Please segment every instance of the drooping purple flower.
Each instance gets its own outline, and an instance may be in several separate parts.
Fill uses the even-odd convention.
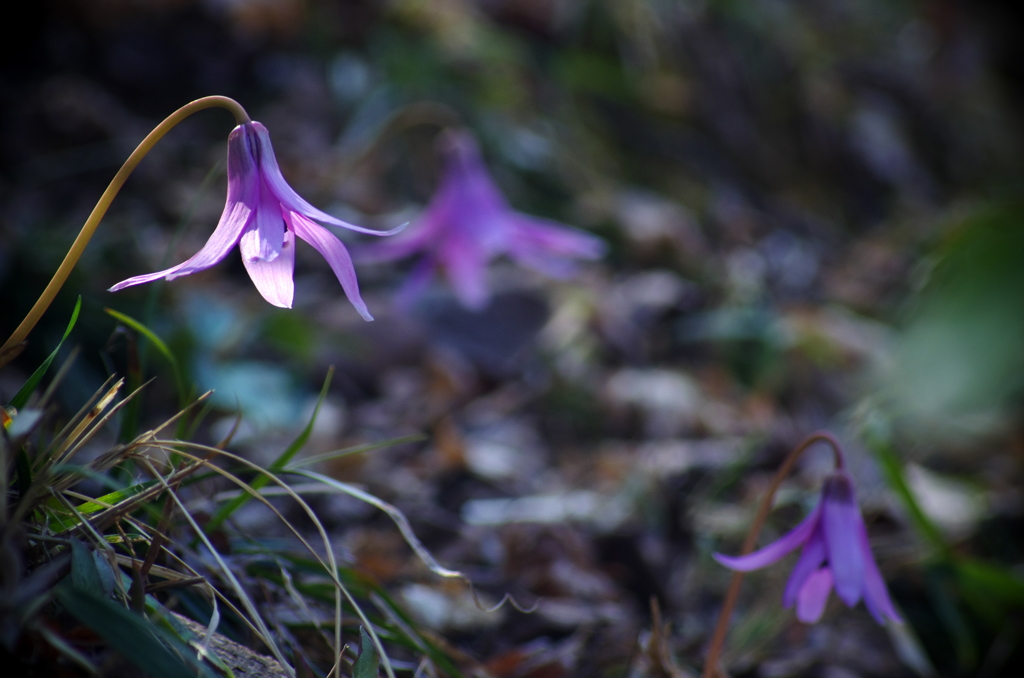
[[[748,555],[736,557],[713,554],[716,560],[730,569],[746,572],[762,568],[779,560],[799,547],[803,549],[785,588],[782,602],[787,609],[795,604],[798,619],[806,623],[815,623],[821,618],[832,588],[850,608],[862,599],[877,623],[884,624],[886,618],[901,623],[870,550],[866,529],[857,504],[852,479],[844,470],[837,470],[825,480],[820,503],[797,527],[776,541]]]
[[[449,131],[442,137],[440,145],[445,161],[444,173],[438,189],[423,213],[403,236],[387,242],[365,247],[356,253],[360,261],[389,261],[403,258],[419,252],[423,254],[398,296],[400,301],[408,302],[420,293],[438,268],[443,270],[460,301],[468,308],[479,309],[487,303],[489,295],[486,282],[486,268],[491,260],[504,254],[518,263],[553,277],[563,278],[574,274],[576,259],[598,259],[605,250],[604,242],[597,237],[549,220],[529,216],[511,209],[486,169],[474,138],[466,131]]]
[[[365,229],[332,217],[309,204],[292,189],[283,178],[272,148],[268,131],[261,123],[253,121],[239,125],[229,134],[227,167],[228,183],[226,204],[214,232],[201,250],[184,262],[163,271],[132,277],[111,287],[110,292],[163,278],[169,280],[204,270],[218,263],[237,245],[248,273],[260,294],[274,306],[291,309],[294,290],[293,275],[296,237],[307,242],[325,258],[337,277],[349,300],[364,319],[373,320],[360,295],[351,257],[342,242],[317,221],[371,235],[389,235],[397,231],[382,232]]]

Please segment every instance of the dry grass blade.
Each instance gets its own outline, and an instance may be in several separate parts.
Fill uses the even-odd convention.
[[[96,416],[106,408],[110,401],[105,397],[81,423],[83,427],[90,427],[84,431],[76,430],[73,437],[67,441],[73,443],[55,463],[64,463],[76,454],[118,411],[124,407],[140,393],[141,389],[138,389],[131,394],[114,405],[101,417],[97,419]],[[112,399],[116,394],[116,390],[112,390],[108,395]]]
[[[114,398],[124,383],[123,378],[116,381],[109,389],[108,385],[114,378],[110,377],[96,394],[91,397],[83,407],[56,436],[55,441],[61,441],[55,450],[44,457],[44,461],[52,463],[59,463],[67,450],[79,436],[102,412]]]
[[[83,517],[83,521],[89,523],[91,527],[101,531],[118,519],[123,517],[137,509],[142,505],[158,497],[166,489],[160,485],[155,485],[130,497],[115,505],[108,505],[105,510],[87,518]],[[175,486],[187,477],[202,467],[202,464],[193,463],[175,472],[165,479],[170,486]],[[99,500],[91,498],[87,501],[101,505],[105,504]],[[73,536],[76,530],[81,530],[82,525],[67,533]],[[66,489],[63,494],[69,494]]]
[[[289,473],[302,476],[312,480],[320,482],[341,492],[365,502],[379,509],[388,515],[396,525],[406,541],[423,563],[436,575],[447,578],[467,579],[463,573],[443,567],[436,560],[417,538],[404,514],[400,510],[388,503],[354,486],[315,472],[290,468]]]
[[[212,598],[213,594],[213,588],[203,576],[194,573],[190,574],[185,574],[164,566],[152,565],[149,573],[179,585],[195,586],[201,584],[205,594]],[[115,554],[114,559],[120,565],[133,568],[142,566],[145,561],[122,554]]]
[[[294,675],[294,670],[290,666],[266,625],[256,609],[255,605],[235,575],[215,547],[209,540],[194,518],[187,510],[173,489],[159,473],[148,459],[142,457],[141,462],[160,483],[164,486],[172,500],[176,503],[182,514],[219,566],[224,577],[230,584],[243,606],[252,618],[253,623],[259,630],[259,636],[281,665],[288,668],[290,675]]]
[[[492,606],[485,606],[480,600],[471,580],[462,572],[442,567],[416,536],[404,513],[394,506],[356,487],[315,472],[289,468],[288,473],[303,476],[322,483],[343,493],[365,502],[379,509],[388,515],[396,525],[408,545],[433,574],[441,577],[459,579],[467,583],[477,608],[490,612],[499,609],[506,603],[521,612],[530,613],[536,610],[538,603],[528,607],[522,605],[507,592],[498,603]]]
[[[316,528],[324,546],[327,562],[323,559],[294,526],[259,492],[233,474],[210,463],[209,468],[237,485],[250,494],[273,512],[325,570],[329,575],[337,591],[350,603],[370,635],[380,655],[385,671],[390,678],[394,678],[393,669],[373,625],[338,576],[338,566],[333,553],[333,548],[325,529],[313,510],[293,488],[274,474],[252,462],[227,451],[191,443],[179,443],[179,447],[195,449],[206,452],[206,456],[217,455],[222,456],[261,474],[278,486],[301,507]],[[340,661],[342,647],[340,634],[341,624],[341,600],[336,598],[336,655]],[[206,457],[201,459],[184,451],[178,450],[181,455],[207,463]],[[331,673],[341,670],[337,663]]]

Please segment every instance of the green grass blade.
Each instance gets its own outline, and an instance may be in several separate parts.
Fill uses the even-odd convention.
[[[296,438],[267,469],[272,473],[280,472],[304,446],[311,434],[321,407],[326,397],[333,375],[334,370],[332,366],[328,371],[322,388],[309,421]],[[245,492],[227,503],[217,510],[207,525],[207,531],[218,530],[222,523],[251,498],[251,493]],[[262,475],[255,478],[250,485],[253,492],[257,492],[269,483],[269,477]]]
[[[109,308],[104,308],[105,312],[120,322],[134,330],[146,338],[168,362],[172,368],[179,395],[179,399],[183,408],[190,395],[186,392],[184,376],[177,360],[164,341],[145,325],[125,314]]]
[[[154,346],[172,365],[176,367],[177,363],[176,359],[166,344],[151,330],[140,322],[127,315],[109,308],[104,308],[104,312],[146,337]]]
[[[938,556],[945,562],[949,562],[951,558],[950,549],[940,530],[924,511],[917,501],[903,472],[902,465],[895,452],[888,443],[873,435],[865,436],[869,446],[875,453],[889,486],[901,500],[917,530],[934,549]]]
[[[308,440],[312,432],[321,407],[326,398],[333,375],[334,370],[333,365],[328,371],[322,388],[312,414],[307,424],[299,435],[269,467],[270,471],[276,473],[281,471],[302,448]]]
[[[20,409],[25,405],[52,363],[61,347],[70,334],[77,321],[81,306],[81,296],[79,296],[70,320],[61,340],[51,354],[36,370],[11,400],[10,405],[15,408]]]
[[[320,455],[304,458],[289,465],[287,471],[342,457],[376,450],[387,447],[409,443],[420,442],[428,438],[422,434],[414,434],[410,435],[341,449]]]

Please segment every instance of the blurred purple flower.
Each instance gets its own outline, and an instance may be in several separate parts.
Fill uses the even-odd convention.
[[[863,598],[869,611],[879,624],[884,624],[886,617],[897,622],[902,621],[895,610],[869,547],[866,529],[858,508],[852,479],[845,471],[839,470],[829,476],[824,483],[821,502],[797,527],[776,541],[748,555],[736,557],[714,554],[714,558],[730,569],[746,572],[770,565],[799,547],[803,549],[784,591],[783,604],[787,609],[795,603],[797,618],[806,623],[815,623],[821,618],[831,590],[835,588],[837,594],[850,608]]]
[[[328,262],[350,301],[365,320],[373,320],[360,296],[352,260],[344,245],[328,230],[313,220],[372,235],[389,235],[397,231],[380,232],[368,230],[337,219],[315,208],[298,195],[284,180],[274,154],[267,129],[259,121],[238,125],[229,135],[227,169],[228,179],[227,200],[219,222],[206,244],[193,256],[184,262],[163,271],[132,277],[111,287],[110,292],[163,278],[169,280],[204,270],[218,263],[237,245],[248,273],[260,294],[275,307],[291,308],[294,290],[293,276],[296,236],[312,245]]]
[[[367,246],[357,251],[359,261],[392,261],[423,251],[423,256],[398,294],[399,301],[407,303],[422,292],[437,268],[443,269],[460,301],[468,308],[478,309],[486,305],[489,295],[486,283],[486,266],[493,259],[504,253],[518,263],[554,277],[565,278],[575,272],[575,259],[598,259],[605,250],[604,242],[597,237],[552,221],[529,216],[511,209],[486,169],[474,138],[466,131],[450,131],[443,136],[440,144],[445,160],[445,170],[438,189],[423,213],[404,236],[388,242]]]

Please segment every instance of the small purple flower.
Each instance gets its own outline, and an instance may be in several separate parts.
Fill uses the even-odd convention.
[[[837,594],[850,608],[863,598],[869,611],[879,624],[884,624],[886,617],[897,622],[902,621],[895,610],[869,547],[866,529],[857,504],[852,479],[844,470],[837,470],[825,480],[820,504],[795,528],[776,541],[748,555],[736,557],[713,554],[716,560],[730,569],[746,572],[770,565],[802,545],[803,549],[784,591],[783,602],[786,609],[796,604],[797,618],[806,623],[815,623],[821,618],[831,590],[835,588]]]
[[[478,309],[487,304],[486,266],[493,259],[504,253],[518,263],[554,277],[569,277],[575,270],[573,259],[596,259],[603,255],[605,247],[602,239],[552,221],[533,217],[512,210],[490,176],[482,161],[477,144],[467,131],[452,131],[444,135],[440,145],[445,158],[445,170],[438,189],[422,215],[404,236],[388,242],[366,247],[357,253],[360,261],[392,261],[422,251],[423,256],[397,296],[401,302],[409,302],[422,291],[437,269],[443,269],[460,301],[468,308]]]
[[[293,280],[295,237],[305,240],[325,258],[337,277],[350,301],[365,320],[373,320],[360,296],[352,260],[344,245],[328,230],[313,220],[372,235],[390,235],[396,231],[378,232],[362,228],[337,219],[315,208],[298,195],[284,180],[274,154],[267,129],[260,122],[249,122],[237,126],[229,135],[227,169],[228,178],[227,201],[219,222],[206,244],[193,256],[184,262],[163,271],[132,277],[111,287],[110,292],[163,278],[169,280],[204,270],[218,263],[237,245],[248,273],[261,295],[274,306],[291,309],[294,290]]]

